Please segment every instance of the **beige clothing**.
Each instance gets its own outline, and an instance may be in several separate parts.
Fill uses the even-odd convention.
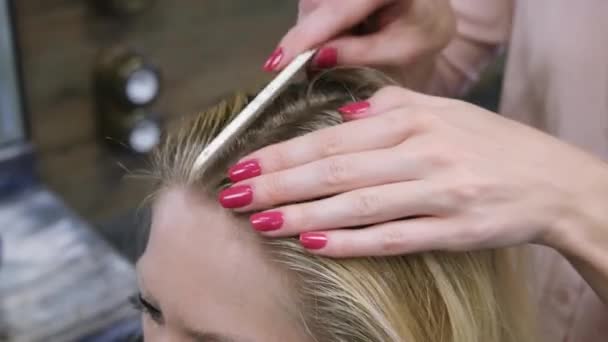
[[[537,127],[608,160],[608,0],[494,0],[451,0],[459,18],[459,36],[444,52],[439,62],[438,74],[432,88],[434,92],[452,95],[462,91],[462,85],[474,81],[484,62],[490,59],[500,46],[507,46],[508,56],[501,108],[503,115]],[[537,295],[542,342],[608,342],[608,306],[604,304],[564,258],[548,248],[534,246],[534,253],[536,269],[534,283]]]

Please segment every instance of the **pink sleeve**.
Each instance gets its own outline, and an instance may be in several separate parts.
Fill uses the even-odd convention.
[[[442,52],[437,60],[435,70],[429,85],[428,92],[444,96],[457,96],[463,94],[468,87],[478,79],[479,73],[483,68],[497,53],[510,36],[512,20],[514,0],[489,1],[485,0],[450,0],[457,17],[457,35],[454,39]]]

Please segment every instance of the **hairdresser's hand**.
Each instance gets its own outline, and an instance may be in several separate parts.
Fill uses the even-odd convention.
[[[407,74],[409,78],[417,76],[433,64],[433,56],[446,46],[455,33],[455,18],[448,0],[300,0],[298,23],[281,39],[277,49],[264,65],[264,70],[271,71],[281,69],[298,54],[313,47],[321,47],[312,64],[315,68],[326,68],[338,65],[361,65],[379,67],[398,75]]]
[[[367,101],[341,108],[348,123],[317,131],[255,152],[231,170],[231,178],[238,182],[220,195],[223,206],[245,211],[276,208],[251,216],[253,227],[269,237],[300,235],[302,243],[314,253],[336,257],[390,255],[430,250],[462,251],[535,242],[555,247],[565,253],[597,256],[608,249],[608,167],[602,162],[552,137],[465,102],[423,95],[397,87],[387,87]]]

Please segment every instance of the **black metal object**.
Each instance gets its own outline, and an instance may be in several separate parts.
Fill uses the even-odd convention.
[[[149,109],[161,92],[162,80],[160,70],[146,59],[142,54],[123,46],[117,46],[103,51],[100,55],[94,73],[94,88],[98,127],[100,136],[112,147],[116,147],[138,153],[146,153],[152,150],[160,140],[162,120],[161,115]]]

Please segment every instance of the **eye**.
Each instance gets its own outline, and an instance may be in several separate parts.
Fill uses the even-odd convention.
[[[141,295],[141,293],[131,296],[129,299],[134,308],[139,311],[149,316],[155,323],[159,324],[163,324],[163,317],[162,313],[159,309],[154,306]]]

